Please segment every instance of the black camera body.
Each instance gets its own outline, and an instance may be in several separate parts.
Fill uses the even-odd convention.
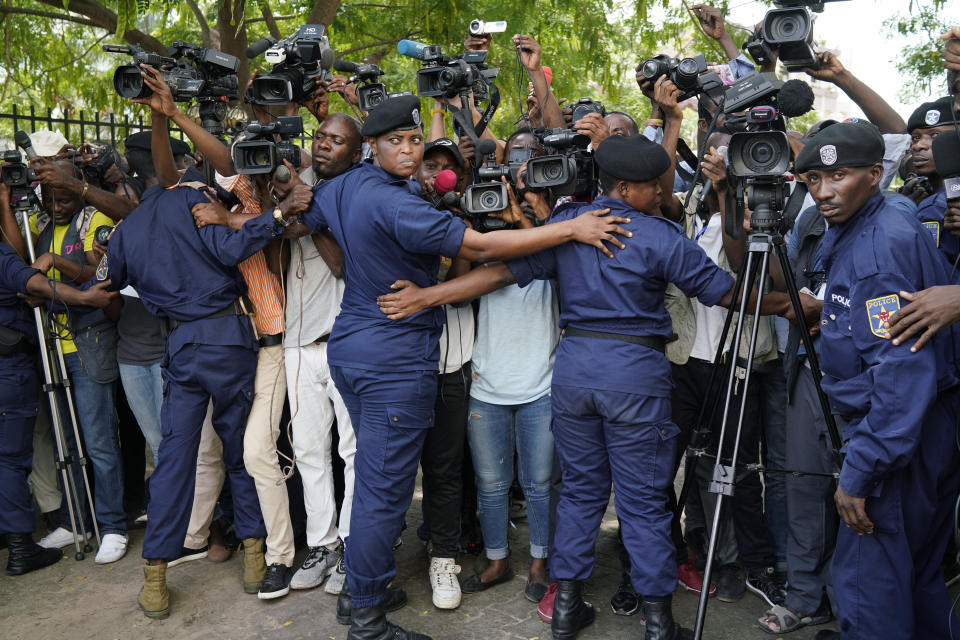
[[[21,152],[16,149],[12,149],[3,152],[0,158],[4,164],[0,170],[0,181],[12,189],[28,189],[31,183],[35,182],[37,178],[32,168],[23,162]]]
[[[104,45],[102,50],[112,53],[122,53],[132,56],[132,63],[116,68],[113,80],[115,91],[123,98],[147,98],[153,93],[142,79],[140,65],[145,65],[159,70],[164,81],[170,89],[175,102],[188,102],[195,98],[214,98],[225,97],[229,100],[239,98],[237,74],[240,59],[211,48],[203,48],[177,40],[169,51],[171,58],[146,51],[138,45]]]
[[[450,98],[472,89],[475,101],[480,102],[489,99],[489,85],[499,72],[498,68],[490,68],[486,65],[487,51],[467,51],[453,59],[443,55],[439,46],[435,45],[426,48],[422,54],[423,66],[417,73],[417,94],[421,97],[439,97]]]
[[[751,225],[756,231],[763,233],[778,230],[782,219],[782,213],[790,192],[784,175],[790,168],[790,147],[785,133],[772,129],[779,117],[775,109],[768,105],[754,106],[746,115],[747,131],[733,134],[728,145],[727,164],[728,181],[735,189],[736,205],[735,214],[737,221],[727,220],[728,229],[742,228],[744,204],[752,210]]]
[[[300,166],[300,149],[290,140],[303,134],[303,125],[301,116],[280,116],[276,121],[267,123],[256,121],[248,123],[244,128],[242,139],[233,145],[231,153],[237,173],[251,175],[272,173],[277,167],[283,165],[284,160],[288,161],[298,170]],[[271,138],[278,136],[281,140],[277,143]]]
[[[772,72],[755,72],[739,79],[726,89],[724,96],[723,111],[728,114],[740,112],[758,105],[775,103],[777,95],[784,83]]]
[[[374,81],[385,73],[378,66],[371,64],[358,65],[354,74],[349,81],[354,83],[361,82],[357,87],[358,106],[361,111],[369,111],[386,100],[388,96],[387,88],[383,83]]]
[[[102,225],[97,227],[94,233],[94,241],[99,244],[105,247],[108,246],[110,235],[113,232],[114,226],[108,225]]]
[[[492,181],[488,182],[477,182],[468,186],[465,190],[460,202],[460,208],[467,214],[474,216],[480,216],[501,211],[507,208],[509,204],[507,185],[499,181]]]
[[[85,164],[82,169],[85,176],[92,180],[103,180],[107,171],[114,165],[118,166],[122,171],[126,163],[122,156],[110,145],[99,142],[86,143],[86,145],[92,152],[96,153],[96,157]]]
[[[332,80],[330,69],[333,63],[334,55],[323,25],[305,24],[296,33],[280,41],[269,38],[262,40],[270,45],[265,54],[265,59],[275,65],[269,73],[258,76],[253,80],[247,97],[249,102],[260,105],[286,104],[292,102],[304,102],[314,91],[318,83]],[[259,55],[259,47],[257,43],[248,49],[248,57]]]
[[[595,101],[588,97],[584,97],[579,99],[573,106],[572,115],[572,124],[574,124],[586,115],[590,113],[597,113],[602,117],[606,117],[606,111],[604,106],[600,101]]]
[[[591,153],[586,151],[591,139],[572,130],[555,129],[551,130],[540,129],[534,132],[534,136],[540,144],[553,150],[553,154],[532,158],[528,161],[524,179],[525,186],[532,191],[551,189],[555,195],[562,196],[588,193],[596,188],[597,170]]]
[[[653,83],[662,76],[667,76],[669,80],[673,82],[681,92],[678,102],[691,98],[705,88],[700,81],[700,76],[706,73],[707,67],[705,56],[701,54],[694,57],[679,59],[663,54],[658,54],[642,63],[640,71],[644,78]]]

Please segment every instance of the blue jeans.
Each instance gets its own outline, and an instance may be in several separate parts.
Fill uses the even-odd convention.
[[[497,405],[470,398],[467,432],[478,484],[478,510],[487,558],[491,560],[505,559],[509,553],[507,534],[509,512],[508,493],[513,480],[514,451],[518,459],[517,466],[520,484],[526,497],[530,542],[530,555],[534,558],[547,558],[549,545],[550,484],[554,451],[553,435],[550,429],[551,419],[551,398],[549,394],[533,402],[517,405]]]
[[[85,447],[85,452],[91,464],[95,482],[94,497],[97,518],[101,535],[110,533],[127,534],[126,518],[123,508],[123,494],[124,486],[122,461],[119,448],[118,427],[115,406],[115,383],[102,384],[93,381],[86,373],[78,353],[74,352],[64,355],[67,371],[70,378],[77,415]],[[67,442],[71,455],[77,456],[76,444],[70,420],[65,419],[63,425]],[[77,487],[81,503],[81,514],[85,511],[86,503],[82,478],[76,473]],[[60,508],[60,525],[69,528],[70,522],[65,499]]]
[[[119,368],[121,379],[128,403],[135,416],[144,437],[152,450],[155,468],[158,463],[158,455],[159,447],[162,436],[160,418],[163,396],[163,389],[160,362],[149,365],[134,365],[119,363]]]

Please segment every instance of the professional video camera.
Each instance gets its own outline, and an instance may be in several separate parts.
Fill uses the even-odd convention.
[[[466,51],[462,54],[453,58],[444,55],[439,45],[428,45],[408,40],[401,40],[398,44],[398,53],[420,60],[424,67],[417,72],[417,94],[422,97],[439,97],[450,98],[473,90],[475,101],[479,102],[489,99],[489,87],[498,74],[499,68],[488,68],[486,63],[487,51]]]
[[[92,159],[82,164],[82,171],[89,180],[103,180],[110,167],[116,165],[122,172],[126,173],[128,168],[125,158],[117,152],[115,148],[108,144],[100,142],[86,142],[81,148],[79,153],[75,158],[76,162],[84,156],[95,155]]]
[[[0,170],[0,181],[12,189],[28,189],[30,184],[36,181],[37,177],[31,167],[23,162],[21,152],[16,149],[3,151],[0,160],[3,164]]]
[[[336,70],[353,74],[347,82],[357,84],[358,107],[363,111],[369,111],[387,99],[388,93],[384,84],[373,81],[385,74],[378,65],[370,64],[360,64],[343,60],[336,60],[332,66]]]
[[[323,25],[305,24],[296,33],[280,41],[272,37],[263,38],[246,49],[247,58],[254,58],[265,52],[265,59],[274,65],[271,72],[254,78],[247,96],[249,102],[260,105],[286,104],[292,102],[302,102],[311,96],[318,83],[332,80],[330,69],[334,61],[334,53],[330,46]]]
[[[644,78],[652,83],[657,81],[661,76],[665,76],[676,85],[681,92],[678,101],[686,100],[700,93],[706,93],[716,100],[723,88],[722,81],[716,73],[707,71],[706,57],[702,54],[692,57],[677,59],[665,54],[659,54],[641,63],[640,72]]]
[[[538,143],[553,150],[553,154],[529,159],[523,179],[526,187],[532,191],[540,191],[550,188],[556,196],[561,196],[589,193],[596,188],[597,171],[592,154],[586,150],[590,142],[590,138],[571,130],[557,129],[541,129],[534,130],[534,136]]]
[[[231,153],[236,171],[241,174],[270,174],[287,159],[297,169],[300,165],[300,149],[292,143],[290,139],[303,134],[303,125],[301,116],[280,116],[276,121],[267,123],[256,121],[247,123],[239,140],[233,144]],[[280,137],[280,141],[276,142],[271,138],[276,135]]]
[[[774,3],[778,7],[767,12],[757,33],[744,44],[744,48],[758,65],[768,64],[773,58],[773,52],[778,51],[780,60],[789,71],[800,71],[806,68],[819,68],[819,58],[813,46],[813,28],[814,18],[810,10],[818,13],[823,11],[825,2],[842,1],[836,0],[805,1],[801,0],[784,0]]]
[[[460,199],[459,206],[462,213],[471,223],[474,229],[483,232],[506,228],[506,224],[502,219],[488,216],[489,214],[502,211],[509,206],[509,197],[506,185],[499,178],[504,175],[502,167],[496,164],[496,145],[492,140],[484,139],[477,146],[476,153],[482,164],[473,171],[473,182],[466,189]]]
[[[103,51],[131,55],[133,59],[131,64],[118,66],[113,79],[114,87],[118,95],[127,98],[145,98],[153,93],[142,79],[140,65],[150,66],[160,71],[164,81],[170,88],[176,102],[188,102],[194,98],[225,98],[229,100],[239,99],[237,73],[240,62],[238,58],[214,49],[200,47],[181,41],[175,41],[168,51],[169,57],[146,51],[138,45],[103,45]]]
[[[734,216],[726,221],[728,232],[734,237],[738,237],[743,221],[744,205],[748,206],[753,212],[750,223],[754,230],[761,233],[768,233],[779,230],[783,211],[789,192],[786,182],[785,174],[790,167],[790,147],[785,133],[772,129],[779,116],[773,106],[757,106],[750,109],[746,115],[747,131],[733,134],[728,145],[727,179],[733,188],[731,194],[737,202],[733,210],[728,209]]]

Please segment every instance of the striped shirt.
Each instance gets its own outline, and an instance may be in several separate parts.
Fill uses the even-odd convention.
[[[275,274],[268,269],[264,253],[262,249],[242,262],[238,266],[247,284],[250,298],[256,310],[256,325],[260,335],[268,335],[284,333],[284,298],[281,284]],[[232,212],[247,215],[258,215],[263,212],[255,193],[252,179],[248,175],[237,174],[226,189],[237,196],[241,202]]]

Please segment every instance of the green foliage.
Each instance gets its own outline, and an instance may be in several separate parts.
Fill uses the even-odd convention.
[[[915,102],[922,97],[936,92],[937,85],[942,85],[945,79],[942,57],[943,43],[939,36],[960,20],[960,14],[956,13],[956,5],[952,3],[953,14],[946,12],[947,0],[910,0],[907,11],[889,19],[884,24],[887,29],[903,36],[911,36],[922,35],[917,44],[908,45],[901,51],[897,69],[903,76],[913,78],[914,82],[904,83],[899,93],[901,99],[906,103]]]

